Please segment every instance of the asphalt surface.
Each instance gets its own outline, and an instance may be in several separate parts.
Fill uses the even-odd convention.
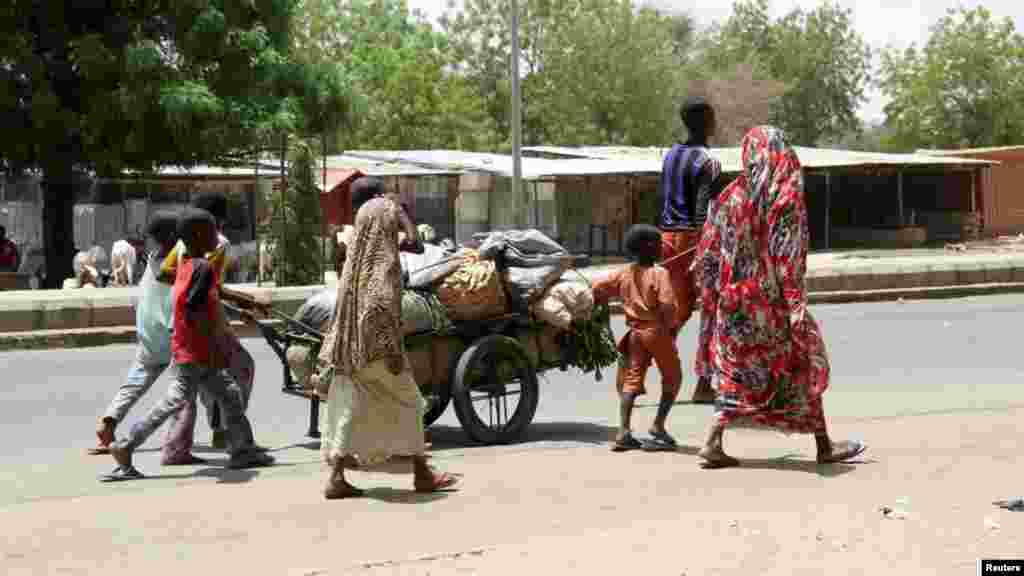
[[[1018,332],[1024,295],[1008,295],[939,301],[822,306],[812,307],[825,335],[834,370],[831,388],[825,398],[826,414],[843,422],[836,435],[871,439],[872,421],[919,414],[983,412],[1024,405],[1020,387],[1024,372]],[[0,353],[0,438],[0,508],[33,501],[74,498],[103,490],[94,477],[114,467],[108,457],[83,455],[94,442],[95,421],[116,390],[134,355],[133,346],[113,346],[104,348]],[[500,447],[475,447],[465,441],[451,407],[436,426],[434,457],[446,467],[457,467],[458,460],[478,454],[491,457],[504,451],[529,451],[552,446],[601,443],[607,439],[617,415],[611,373],[600,383],[590,375],[551,371],[541,381],[541,397],[535,423],[523,444]],[[249,413],[259,441],[275,449],[282,466],[258,472],[269,476],[310,475],[321,476],[317,444],[305,437],[308,403],[280,393],[282,366],[262,340],[250,339],[245,342],[257,361],[256,387]],[[144,472],[178,484],[224,481],[210,468],[160,469],[155,451],[140,452],[137,464]],[[677,437],[699,442],[712,409],[682,402],[671,417],[670,428]],[[697,320],[693,320],[680,337],[685,377],[682,401],[688,398],[693,385],[692,360]],[[128,418],[128,426],[161,396],[168,381],[165,375]],[[210,434],[203,421],[197,427],[197,453],[219,459],[221,455],[205,448]],[[652,413],[659,384],[656,370],[648,376],[651,395],[643,400],[641,410]],[[125,485],[125,491],[144,491],[150,481]],[[146,445],[150,450],[159,446],[160,433]],[[621,334],[621,320],[616,320],[615,330]],[[792,440],[809,444],[811,439]]]

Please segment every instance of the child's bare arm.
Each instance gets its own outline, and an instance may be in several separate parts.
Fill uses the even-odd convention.
[[[594,283],[593,288],[594,304],[604,304],[614,299],[621,299],[621,292],[620,271],[610,274]]]

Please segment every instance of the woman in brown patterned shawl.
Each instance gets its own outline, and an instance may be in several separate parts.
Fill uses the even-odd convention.
[[[395,457],[408,457],[413,461],[414,485],[417,492],[433,492],[451,487],[457,480],[455,476],[436,472],[426,463],[422,417],[425,405],[406,358],[401,332],[401,299],[402,283],[398,234],[401,229],[409,239],[403,247],[422,250],[411,222],[393,195],[384,195],[381,180],[362,178],[351,187],[355,212],[355,235],[347,251],[343,270],[339,279],[337,307],[319,359],[335,368],[334,380],[329,385],[326,419],[323,426],[322,454],[332,469],[325,493],[328,500],[362,495],[361,491],[347,482],[344,473],[346,468],[373,466]]]

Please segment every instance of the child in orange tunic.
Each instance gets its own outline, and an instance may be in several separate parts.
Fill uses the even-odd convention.
[[[622,356],[617,377],[617,387],[620,397],[620,427],[612,448],[615,452],[640,448],[659,450],[673,450],[678,445],[665,428],[665,421],[678,395],[682,381],[681,365],[674,335],[678,305],[668,270],[657,264],[661,254],[662,238],[658,229],[647,225],[636,225],[629,230],[626,241],[627,250],[635,262],[594,284],[594,302],[601,303],[614,299],[622,299],[628,330],[617,346]],[[652,439],[642,444],[631,433],[631,416],[636,397],[645,394],[644,380],[652,361],[657,364],[662,376],[662,391],[656,418],[649,432]]]

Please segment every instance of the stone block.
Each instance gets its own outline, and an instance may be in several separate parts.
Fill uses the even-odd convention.
[[[945,266],[932,269],[928,276],[928,281],[926,285],[930,287],[953,286],[957,285],[958,281],[958,272],[956,268]]]
[[[830,273],[817,276],[814,283],[815,287],[812,288],[809,282],[808,291],[811,292],[831,292],[841,290],[841,277],[838,273],[831,271],[828,272]]]
[[[42,310],[42,323],[36,329],[51,330],[83,329],[91,326],[92,318],[92,306],[88,298],[72,297],[62,300],[48,300],[40,303]]]
[[[987,283],[1008,283],[1013,281],[1013,269],[1005,264],[995,264],[987,269],[986,276]]]
[[[0,332],[23,332],[38,329],[42,323],[42,310],[36,301],[20,298],[16,299],[0,297]]]
[[[92,319],[90,327],[108,327],[131,326],[135,324],[136,317],[134,308],[130,306],[118,305],[111,305],[104,303],[93,306],[92,313]]]
[[[957,285],[983,284],[986,283],[987,270],[984,264],[979,262],[964,260],[956,263],[957,277]]]
[[[865,291],[874,289],[875,281],[874,275],[868,272],[856,271],[843,272],[840,281],[840,290],[847,291]]]

